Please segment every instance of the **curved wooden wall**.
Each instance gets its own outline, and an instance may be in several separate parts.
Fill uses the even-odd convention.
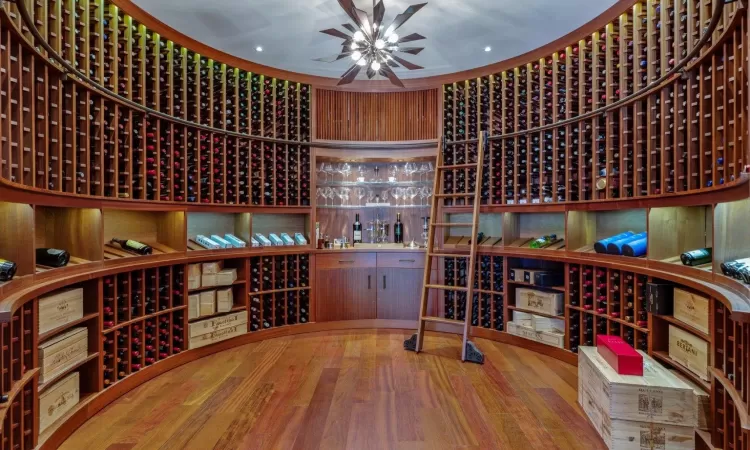
[[[303,201],[304,183],[288,184],[289,167],[309,174],[309,147],[327,145],[306,139],[303,131],[315,128],[301,112],[309,82],[331,83],[250,64],[209,49],[164,26],[125,0],[105,4],[97,0],[52,0],[28,3],[34,23],[47,43],[85,75],[84,79],[52,62],[47,50],[40,50],[12,3],[0,13],[0,89],[2,93],[0,194],[20,220],[16,230],[0,235],[0,250],[36,242],[22,232],[30,228],[28,218],[47,206],[180,214],[190,212],[312,214],[312,206]],[[750,439],[748,351],[736,344],[750,337],[750,288],[719,273],[718,263],[747,255],[749,237],[733,220],[747,216],[748,181],[742,170],[747,158],[747,11],[741,1],[727,6],[710,44],[685,68],[685,76],[665,80],[642,95],[597,115],[591,112],[645,86],[628,87],[619,76],[620,92],[616,92],[611,64],[602,72],[582,58],[578,82],[589,83],[587,70],[600,87],[580,88],[579,99],[592,98],[589,105],[553,111],[548,119],[544,103],[531,96],[534,88],[545,98],[548,55],[553,107],[565,85],[566,105],[571,105],[572,74],[560,72],[560,57],[571,58],[577,48],[591,49],[593,58],[613,56],[613,28],[627,34],[632,1],[621,1],[599,18],[574,33],[528,55],[464,74],[408,82],[411,88],[462,87],[464,105],[455,94],[448,103],[444,88],[442,118],[435,114],[433,123],[454,126],[463,112],[465,143],[454,139],[444,148],[457,164],[468,155],[480,130],[492,131],[491,145],[501,156],[493,156],[483,212],[503,214],[511,227],[520,214],[559,213],[569,215],[618,209],[705,208],[713,216],[715,257],[712,271],[683,267],[651,257],[644,260],[598,255],[576,250],[530,251],[508,245],[482,253],[505,261],[525,258],[626,272],[653,279],[671,281],[710,298],[712,311],[710,388],[715,422],[701,446],[737,447]],[[273,329],[254,332],[209,347],[166,355],[163,359],[105,388],[101,374],[104,352],[99,345],[77,369],[90,378],[84,401],[39,437],[38,297],[67,286],[86,285],[97,302],[85,319],[98,339],[110,331],[103,324],[103,279],[119,274],[176,267],[199,261],[228,260],[246,269],[250,257],[310,253],[313,268],[316,252],[308,246],[294,251],[266,249],[187,252],[182,238],[176,252],[110,261],[99,260],[37,274],[31,257],[18,278],[0,287],[0,392],[10,399],[0,410],[0,448],[53,448],[92,414],[137,385],[179,364],[236,345],[283,334],[351,327],[414,327],[411,321],[378,321],[293,324],[287,317]],[[686,84],[702,93],[691,113],[701,115],[699,131],[712,133],[693,154],[706,160],[718,158],[719,146],[734,178],[719,184],[717,170],[698,164],[699,181],[668,195],[665,189],[643,195],[584,196],[581,187],[571,189],[572,176],[554,177],[577,160],[580,182],[599,172],[585,172],[586,156],[553,151],[552,185],[565,184],[565,200],[523,204],[517,194],[500,194],[496,203],[491,190],[505,187],[510,163],[503,155],[512,141],[514,153],[525,136],[528,153],[535,134],[542,140],[551,139],[553,149],[572,148],[575,123],[603,129],[607,168],[617,161],[624,173],[628,134],[651,127],[660,107]],[[474,335],[524,345],[574,364],[576,355],[568,350],[556,350],[479,325],[471,330]],[[647,81],[653,82],[657,66],[663,75],[672,64],[663,42],[649,47]],[[688,20],[698,31],[708,24],[715,1],[688,2],[699,7]],[[187,323],[184,303],[174,302],[165,310],[137,319],[141,321],[163,317]],[[659,153],[661,165],[643,164],[662,186],[673,154]],[[648,2],[647,23],[656,28],[653,9],[660,5],[659,15],[683,2],[662,0]],[[670,122],[660,112],[661,130],[644,131],[639,140],[663,139]],[[637,331],[648,336],[649,351],[659,350],[653,338],[657,317]],[[528,77],[524,93],[508,85],[509,73],[519,77],[524,69]],[[728,69],[732,60],[732,75],[708,85],[706,75]],[[257,181],[274,187],[257,195],[245,189]],[[248,282],[238,286],[244,307],[250,310]],[[645,114],[651,121],[629,128],[622,123]],[[459,202],[443,206],[443,213],[466,213]],[[679,40],[687,50],[698,41],[694,35]],[[261,164],[256,176],[236,168]],[[252,120],[253,105],[271,112]],[[205,154],[209,163],[186,168]],[[104,91],[93,87],[85,76],[105,85]],[[594,134],[577,138],[580,143],[596,141]],[[122,36],[127,51],[122,50],[113,36]],[[151,197],[144,192],[150,182],[156,189]],[[536,59],[543,70],[535,81]],[[646,160],[656,149],[646,144]],[[200,181],[201,166],[211,175]],[[516,100],[526,95],[525,111]],[[186,83],[189,73],[195,76],[193,86]],[[621,41],[619,56],[628,60]],[[616,123],[619,140],[611,138]],[[693,145],[691,139],[671,143]],[[171,150],[162,158],[162,144]],[[123,175],[127,189],[118,188]],[[185,198],[195,191],[195,203]],[[266,166],[264,160],[284,162]],[[113,33],[104,39],[107,25]],[[581,312],[568,302],[568,310]],[[716,119],[719,110],[726,121]]]
[[[314,93],[315,100],[314,119],[314,138],[320,140],[365,141],[393,141],[430,140],[438,138],[439,97],[436,89],[387,93],[349,92],[318,89]]]

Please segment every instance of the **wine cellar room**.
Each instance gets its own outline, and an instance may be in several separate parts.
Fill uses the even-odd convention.
[[[750,99],[748,93],[750,14],[747,0],[481,0],[409,2],[394,0],[249,1],[143,0],[0,0],[0,450],[221,449],[480,449],[750,450]]]

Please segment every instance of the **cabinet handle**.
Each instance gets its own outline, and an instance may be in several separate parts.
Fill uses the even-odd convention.
[[[368,290],[371,289],[371,275],[368,275]]]
[[[339,263],[354,263],[354,260],[338,260]]]
[[[386,275],[383,275],[383,288],[385,291],[386,287]]]
[[[399,262],[408,262],[413,263],[416,261],[413,259],[400,259]]]

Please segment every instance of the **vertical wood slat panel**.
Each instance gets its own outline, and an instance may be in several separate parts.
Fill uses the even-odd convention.
[[[385,93],[370,93],[335,91],[319,89],[316,92],[316,138],[323,140],[364,141],[399,141],[436,139],[438,135],[437,119],[438,115],[438,89]]]

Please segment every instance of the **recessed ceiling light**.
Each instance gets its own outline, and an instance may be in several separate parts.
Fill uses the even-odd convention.
[[[257,52],[262,52],[263,50],[262,46],[257,46],[256,49]]]
[[[491,51],[491,47],[490,46],[486,46],[488,47],[485,47],[484,51],[486,52],[490,52]]]

